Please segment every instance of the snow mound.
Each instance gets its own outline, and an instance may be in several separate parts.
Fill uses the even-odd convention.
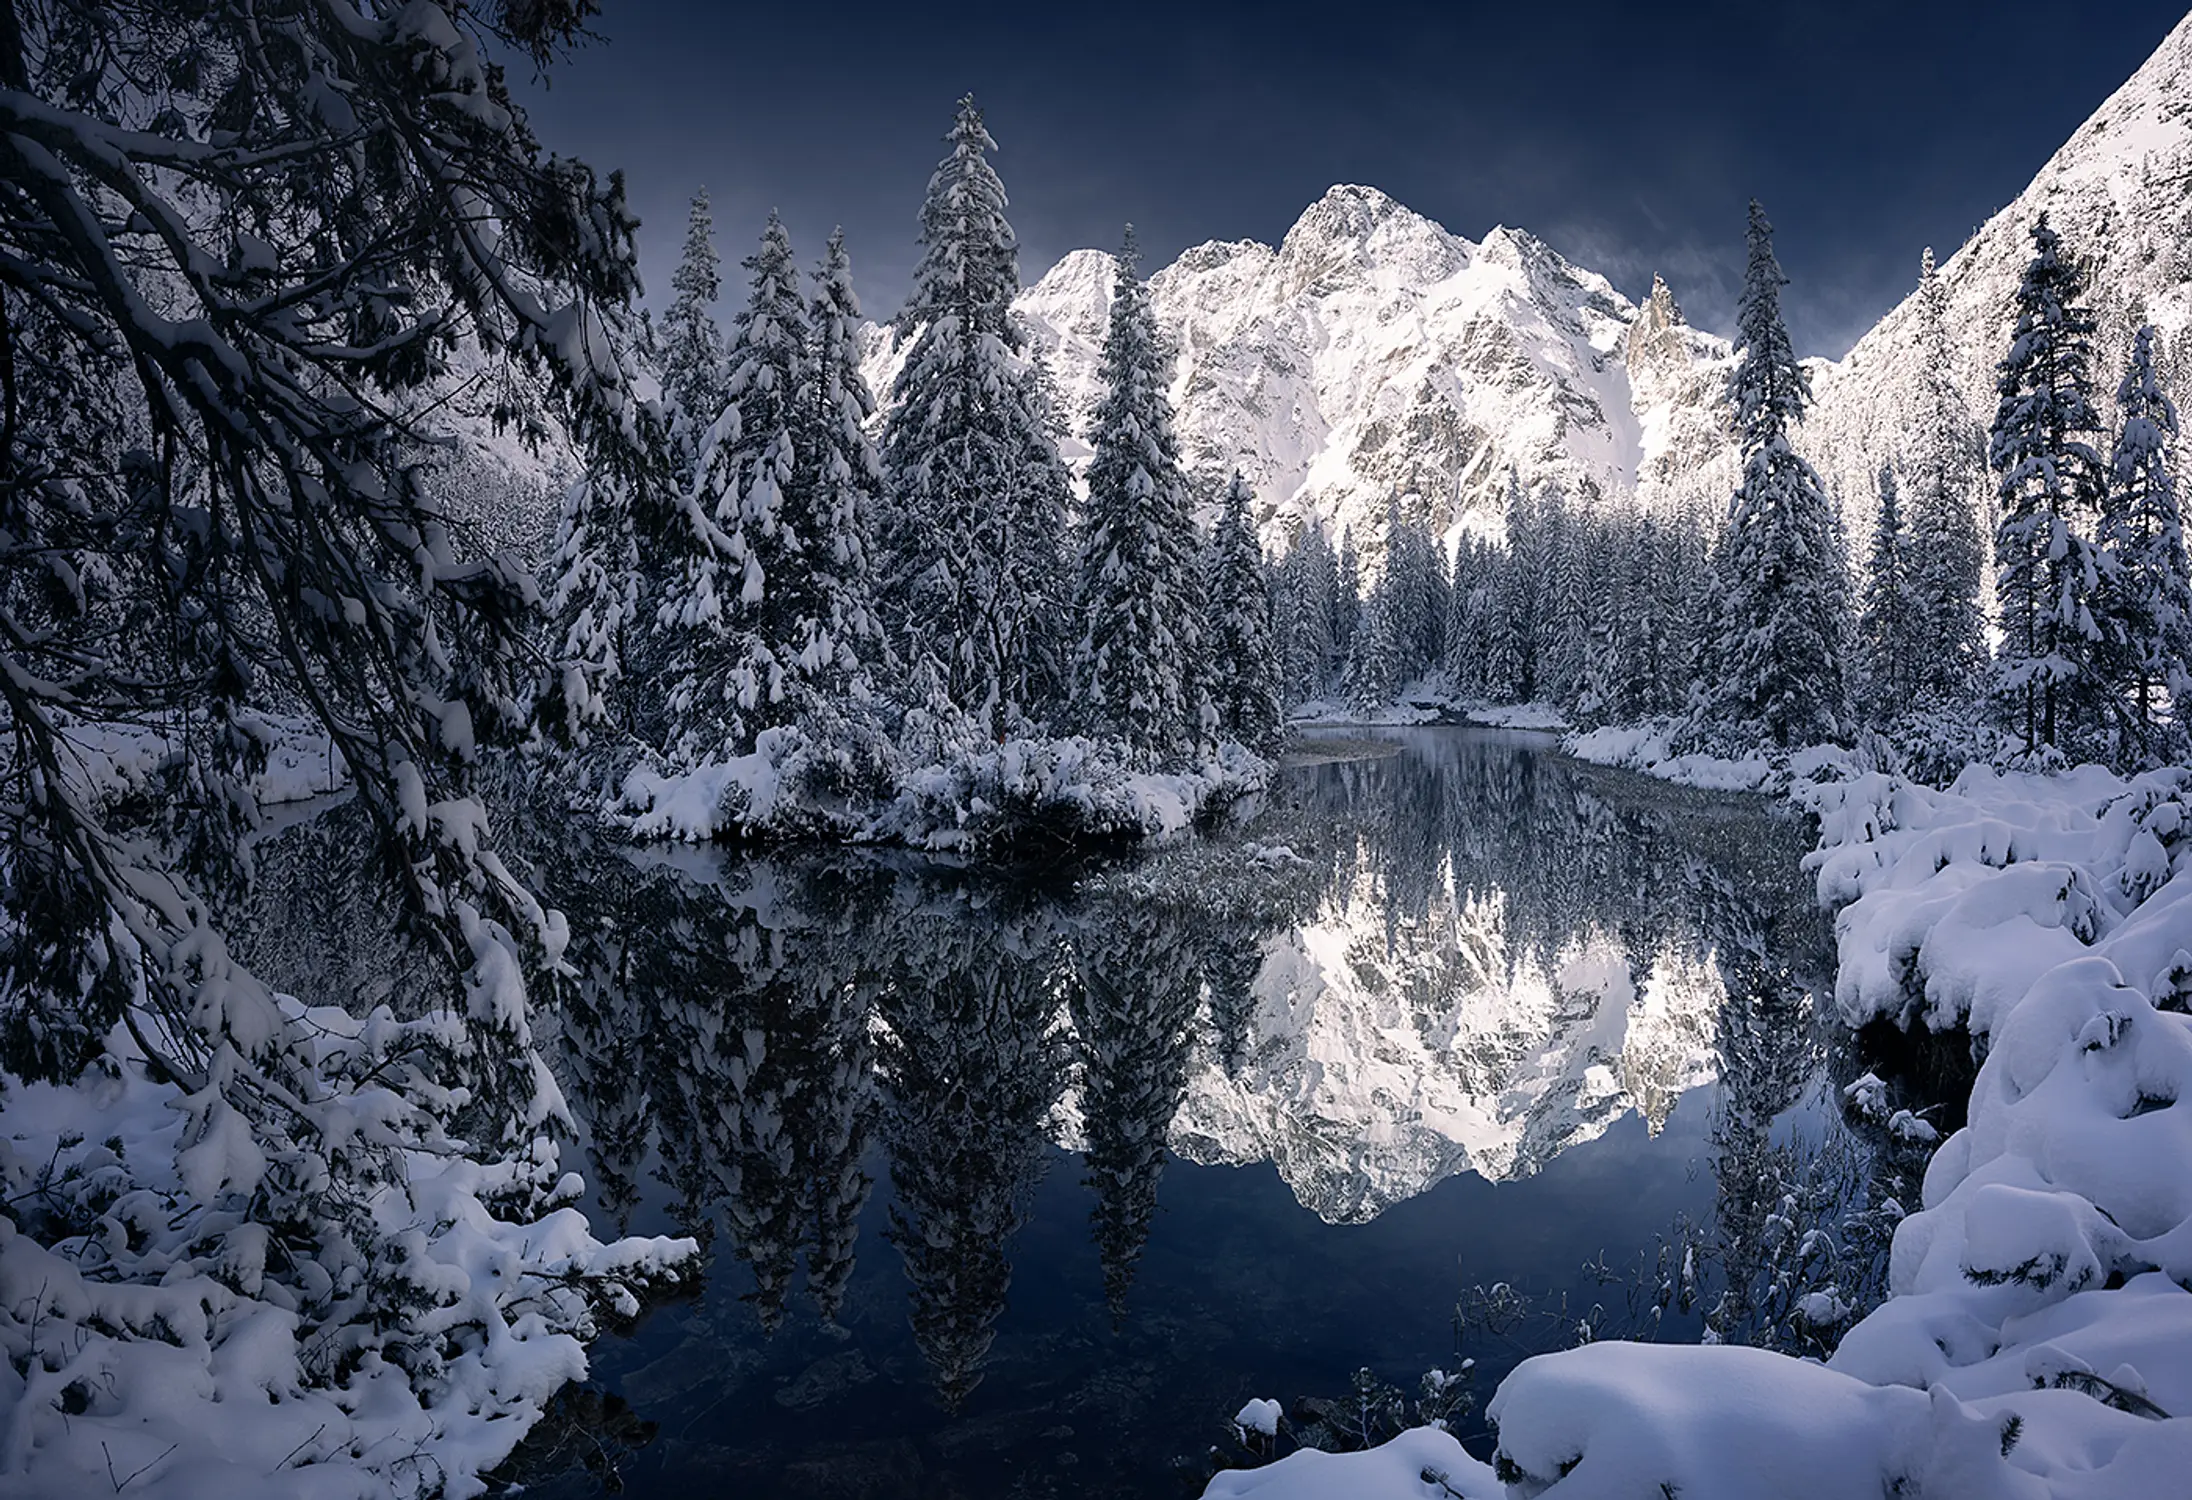
[[[1340,1456],[1307,1448],[1262,1468],[1220,1472],[1205,1491],[1205,1500],[1337,1500],[1342,1497],[1374,1497],[1383,1500],[1504,1500],[1507,1493],[1490,1468],[1469,1456],[1448,1432],[1429,1427],[1409,1431],[1374,1449]]]
[[[724,838],[767,838],[816,834],[862,843],[892,843],[938,851],[993,849],[1040,837],[1061,840],[1159,840],[1178,835],[1207,813],[1266,785],[1271,764],[1231,741],[1192,766],[1162,772],[1138,766],[1116,745],[1086,738],[1014,738],[995,745],[955,745],[936,757],[893,768],[894,793],[865,799],[837,794],[810,773],[808,748],[788,730],[769,730],[760,736],[754,753],[674,771],[643,763],[626,774],[617,812],[635,838],[701,842]]]

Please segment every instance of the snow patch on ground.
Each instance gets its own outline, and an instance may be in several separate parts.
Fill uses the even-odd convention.
[[[1555,705],[1540,701],[1513,705],[1482,705],[1468,710],[1468,723],[1484,727],[1565,732],[1572,727]]]
[[[1400,701],[1372,710],[1337,700],[1316,699],[1297,704],[1288,714],[1288,724],[1294,726],[1411,726],[1449,721],[1451,712],[1447,705],[1426,702]]]
[[[1214,1477],[1205,1492],[1205,1500],[1421,1500],[1506,1500],[1508,1493],[1490,1467],[1469,1456],[1457,1440],[1443,1430],[1426,1427],[1407,1432],[1374,1449],[1340,1456],[1307,1448],[1262,1468],[1224,1471]]]

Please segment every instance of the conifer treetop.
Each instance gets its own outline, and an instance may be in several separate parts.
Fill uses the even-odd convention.
[[[1772,226],[1755,198],[1749,205],[1748,254],[1745,282],[1739,305],[1737,346],[1740,356],[1731,391],[1738,431],[1747,453],[1785,435],[1788,425],[1802,421],[1804,407],[1811,397],[1809,381],[1798,362],[1781,315],[1779,293],[1788,282],[1772,247]]]

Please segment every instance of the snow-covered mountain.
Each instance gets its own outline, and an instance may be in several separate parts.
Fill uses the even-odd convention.
[[[1531,488],[1556,487],[1593,505],[1636,494],[1669,496],[1724,448],[1717,412],[1729,352],[1725,342],[1688,327],[1663,284],[1642,310],[1597,274],[1576,266],[1524,230],[1497,228],[1473,244],[1370,187],[1342,184],[1309,207],[1276,248],[1251,241],[1199,245],[1151,276],[1153,308],[1177,355],[1172,392],[1188,461],[1217,472],[1238,467],[1257,487],[1267,543],[1283,544],[1312,517],[1336,531],[1349,525],[1374,555],[1389,492],[1413,495],[1436,530],[1499,532],[1509,467]],[[1051,366],[1069,426],[1082,438],[1094,403],[1115,262],[1102,251],[1075,251],[1021,295],[1018,307]]]
[[[2031,253],[2029,230],[2041,211],[2089,270],[2100,320],[2099,351],[2104,416],[2136,324],[2151,320],[2163,329],[2177,373],[2177,397],[2192,398],[2192,361],[2183,332],[2192,321],[2192,68],[2192,15],[2186,16],[2142,67],[2081,126],[2021,193],[1941,265],[1957,384],[1980,431],[1991,423],[1995,410],[1994,365],[2008,350],[2014,296]],[[1913,296],[1889,313],[1844,358],[1815,377],[1816,407],[1802,430],[1801,444],[1843,499],[1854,545],[1861,545],[1876,504],[1873,479],[1881,462],[1908,448],[1921,372],[1916,338],[1917,306]],[[1921,247],[1912,246],[1910,268],[1915,289]]]

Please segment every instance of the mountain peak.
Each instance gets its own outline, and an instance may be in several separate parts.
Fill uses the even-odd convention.
[[[1365,239],[1381,224],[1398,214],[1411,214],[1408,209],[1377,188],[1358,184],[1335,184],[1301,214],[1285,238],[1290,242],[1300,235],[1309,234],[1328,239]]]

